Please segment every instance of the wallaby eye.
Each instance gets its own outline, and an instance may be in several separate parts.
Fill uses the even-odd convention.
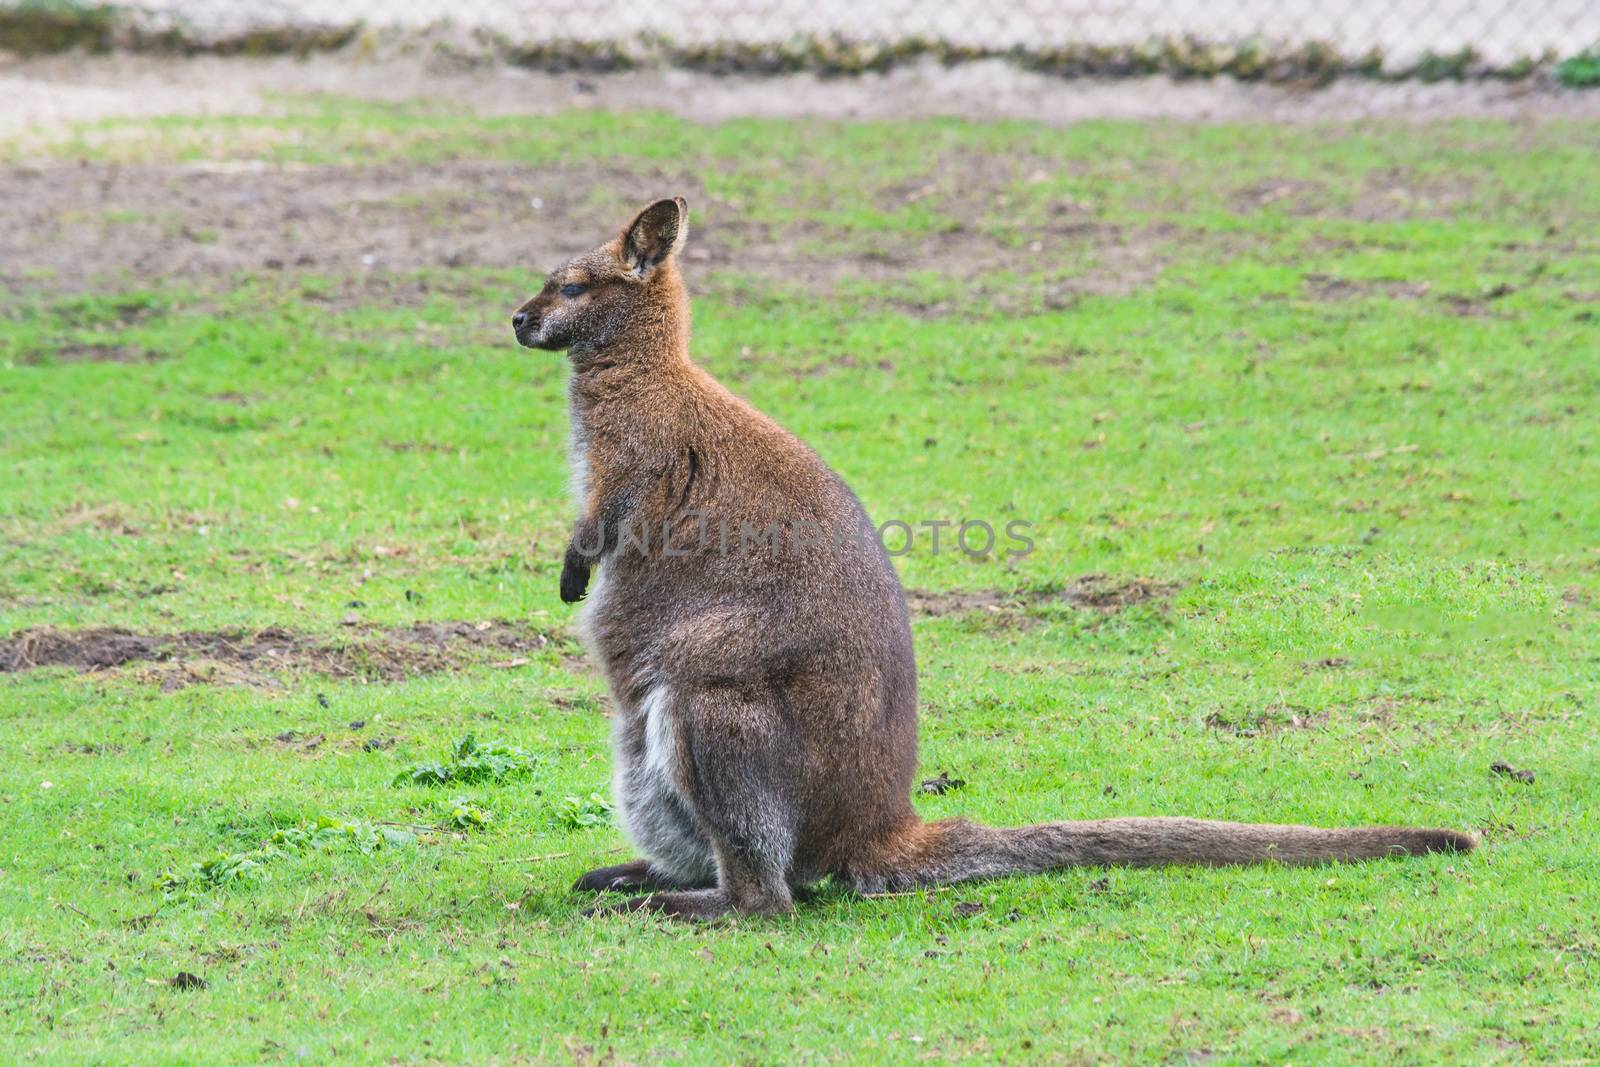
[[[563,297],[570,298],[574,298],[585,292],[587,288],[584,284],[572,283],[564,286],[560,289],[560,293]]]

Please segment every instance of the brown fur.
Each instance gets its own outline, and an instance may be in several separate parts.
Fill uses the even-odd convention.
[[[916,682],[910,630],[899,581],[858,499],[807,446],[727,390],[689,359],[689,304],[674,258],[687,235],[687,205],[679,198],[647,206],[615,239],[559,268],[513,318],[519,343],[569,353],[573,456],[579,511],[559,587],[568,602],[590,597],[579,618],[586,644],[606,675],[615,701],[616,796],[625,828],[647,858],[589,873],[575,888],[656,890],[618,906],[693,918],[790,910],[795,891],[830,874],[865,892],[1082,865],[1317,863],[1472,849],[1473,838],[1453,831],[1379,827],[1340,829],[1221,823],[1182,818],[1120,819],[993,829],[962,820],[922,823],[908,800],[916,765]],[[739,539],[775,525],[781,536],[771,543]]]

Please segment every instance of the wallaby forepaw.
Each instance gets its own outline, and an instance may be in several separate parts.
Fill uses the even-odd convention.
[[[577,603],[585,598],[589,578],[589,569],[585,566],[576,565],[570,560],[564,565],[560,580],[559,591],[560,599],[566,603]]]

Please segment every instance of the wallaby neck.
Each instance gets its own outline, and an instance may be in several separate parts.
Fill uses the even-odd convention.
[[[650,280],[643,301],[602,341],[584,341],[572,346],[568,353],[573,369],[571,396],[575,404],[587,407],[641,388],[660,387],[689,370],[690,315],[686,291],[675,267],[669,261]]]

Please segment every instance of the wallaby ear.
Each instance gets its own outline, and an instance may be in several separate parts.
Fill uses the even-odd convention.
[[[644,278],[668,257],[677,252],[683,245],[687,235],[687,203],[681,196],[657,201],[642,210],[624,231],[622,239],[622,256],[625,268],[637,278]]]

